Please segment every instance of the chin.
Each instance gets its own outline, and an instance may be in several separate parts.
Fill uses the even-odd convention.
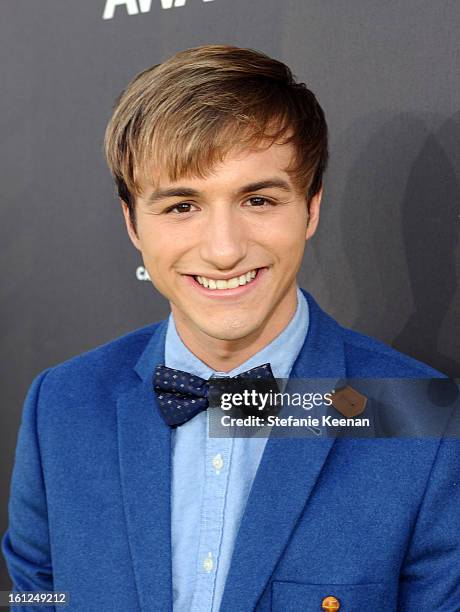
[[[216,325],[210,325],[208,324],[201,327],[201,328],[205,333],[213,338],[226,341],[237,340],[244,338],[254,331],[254,325],[249,325],[247,320],[241,321],[243,320],[232,318],[234,319],[227,320],[220,322]]]

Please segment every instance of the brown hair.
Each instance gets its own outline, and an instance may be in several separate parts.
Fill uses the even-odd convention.
[[[255,50],[219,45],[206,45],[179,52],[164,62],[139,73],[119,96],[105,134],[105,152],[108,164],[117,186],[119,196],[128,206],[132,223],[135,229],[135,197],[140,195],[139,180],[158,171],[165,171],[172,182],[183,176],[204,176],[232,150],[267,144],[292,142],[295,148],[295,159],[289,171],[294,182],[309,200],[321,187],[328,156],[327,143],[327,126],[323,111],[314,95],[304,83],[297,83],[287,65]]]

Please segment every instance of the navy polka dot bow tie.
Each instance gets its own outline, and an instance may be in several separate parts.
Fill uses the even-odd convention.
[[[172,369],[160,364],[156,366],[154,377],[154,388],[161,414],[167,425],[174,427],[181,425],[208,408],[210,381],[180,370]],[[264,379],[275,380],[269,362],[237,375],[235,378]]]

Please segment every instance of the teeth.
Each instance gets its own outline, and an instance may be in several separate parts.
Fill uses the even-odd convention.
[[[228,289],[235,288],[241,285],[244,285],[251,282],[255,278],[257,274],[257,270],[252,270],[243,275],[234,277],[227,280],[216,280],[209,278],[201,276],[195,276],[196,280],[203,286],[212,290],[219,289]]]

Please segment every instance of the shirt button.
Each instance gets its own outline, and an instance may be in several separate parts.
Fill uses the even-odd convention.
[[[223,468],[224,462],[222,457],[220,453],[218,453],[218,454],[214,456],[212,460],[212,464],[215,469],[217,473]]]
[[[214,565],[211,552],[209,552],[207,557],[204,559],[203,563],[203,567],[205,571],[209,573],[210,572],[213,570]]]

